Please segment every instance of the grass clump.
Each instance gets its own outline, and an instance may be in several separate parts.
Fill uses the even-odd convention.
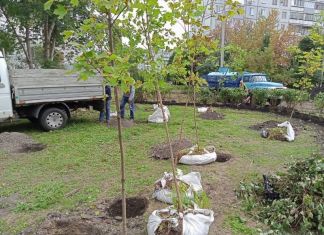
[[[323,234],[324,230],[323,218],[324,214],[324,160],[323,156],[312,156],[311,158],[299,161],[289,166],[287,172],[283,173],[279,173],[270,177],[270,181],[274,190],[279,193],[280,198],[276,200],[270,200],[265,198],[264,186],[261,180],[256,183],[249,184],[245,183],[241,183],[240,188],[237,193],[240,198],[244,199],[245,209],[255,212],[256,217],[263,222],[268,225],[273,229],[280,232],[299,232],[303,234],[310,234],[314,233]]]

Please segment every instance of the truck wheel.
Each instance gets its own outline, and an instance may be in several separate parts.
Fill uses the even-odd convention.
[[[58,108],[48,108],[41,113],[39,120],[41,126],[44,130],[48,131],[52,130],[56,130],[62,128],[66,125],[68,118],[66,111]]]

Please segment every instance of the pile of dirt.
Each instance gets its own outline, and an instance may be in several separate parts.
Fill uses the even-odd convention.
[[[217,156],[216,161],[217,162],[225,162],[229,161],[232,157],[232,155],[230,153],[222,151],[216,151]]]
[[[208,111],[204,113],[202,113],[200,114],[200,118],[208,120],[220,120],[224,119],[224,114],[221,114],[214,111]]]
[[[270,120],[265,122],[256,124],[249,127],[249,128],[254,130],[261,131],[263,129],[270,129],[275,128],[282,122],[279,122],[274,120]],[[298,135],[299,135],[300,132],[305,129],[305,126],[303,122],[301,121],[292,121],[291,124],[295,132],[296,137]]]
[[[45,221],[35,228],[28,228],[21,234],[28,235],[70,235],[74,234],[81,235],[93,235],[91,234],[102,235],[106,234],[113,235],[118,235],[122,233],[121,228],[122,219],[121,216],[111,217],[107,211],[112,202],[106,201],[102,201],[91,207],[74,211],[68,214],[50,213],[45,220]],[[145,234],[147,221],[145,220],[143,216],[135,216],[137,217],[127,219],[127,226],[128,234]]]
[[[159,144],[151,148],[151,155],[153,158],[161,160],[162,159],[169,159],[171,156],[170,152],[169,143],[165,142],[166,143]],[[173,150],[174,156],[177,156],[179,152],[180,152],[185,149],[189,148],[193,146],[192,142],[190,140],[183,138],[185,139],[172,140],[171,144]]]
[[[125,119],[121,119],[121,124],[123,128],[129,128],[134,126],[134,122],[130,120]],[[118,126],[118,122],[116,118],[112,119],[111,118],[109,126],[117,128]]]
[[[25,134],[17,132],[4,132],[0,134],[0,150],[1,150],[10,154],[21,153],[26,153],[39,151],[43,150],[46,146],[46,145],[39,143],[34,140],[29,136]]]
[[[132,217],[140,216],[144,214],[148,207],[149,202],[147,198],[143,197],[129,197],[131,198],[126,198],[126,217],[129,218],[134,218]],[[112,203],[108,210],[109,215],[114,216],[112,217],[118,216],[122,216],[122,199],[118,199]]]

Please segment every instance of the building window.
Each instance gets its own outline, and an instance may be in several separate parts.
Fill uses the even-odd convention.
[[[290,15],[290,19],[301,20],[305,19],[302,17],[304,16],[303,13],[297,12],[291,12]]]
[[[266,16],[266,10],[265,9],[261,9],[259,14],[261,15],[259,16]]]
[[[252,7],[250,7],[249,12],[250,15],[253,16],[255,15],[254,8]]]
[[[314,15],[312,14],[305,14],[305,21],[314,21]]]
[[[304,0],[292,0],[292,5],[295,6],[300,7],[304,7]]]
[[[277,5],[277,0],[272,0],[272,5]]]
[[[288,0],[281,0],[281,5],[287,7],[288,5]]]
[[[320,3],[318,2],[316,3],[315,4],[315,9],[318,10],[324,10],[324,3]]]
[[[287,19],[287,12],[282,12],[282,19]]]

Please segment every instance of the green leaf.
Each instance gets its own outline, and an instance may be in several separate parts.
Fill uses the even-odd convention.
[[[55,0],[48,0],[44,5],[44,10],[50,10],[51,7],[54,1]]]
[[[77,7],[79,4],[79,0],[71,0],[71,4],[73,7]]]
[[[63,19],[66,14],[67,14],[67,10],[65,6],[61,5],[57,5],[59,6],[55,9],[54,14],[57,15],[59,19]]]

